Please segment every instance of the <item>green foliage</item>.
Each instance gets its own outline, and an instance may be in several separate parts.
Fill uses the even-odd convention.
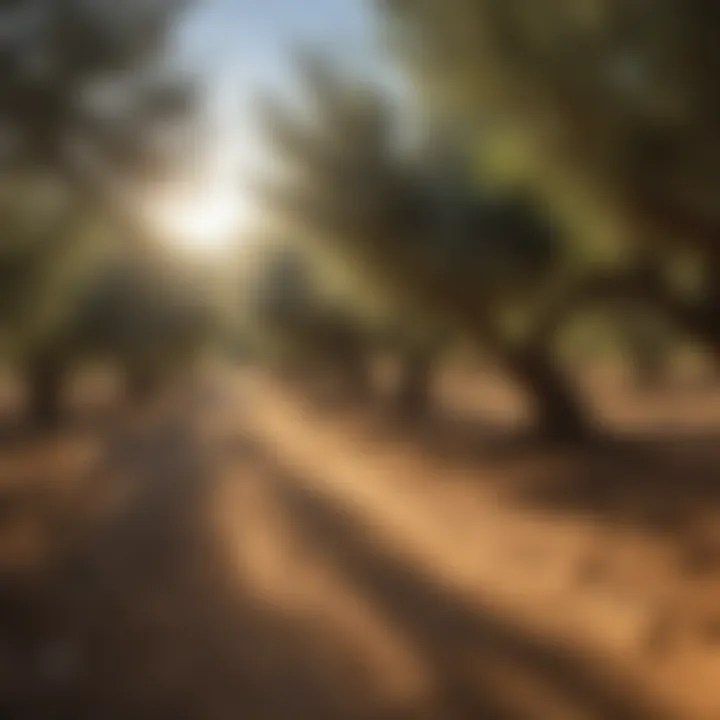
[[[31,164],[58,171],[74,178],[83,170],[112,167],[114,171],[145,172],[153,156],[149,128],[157,122],[188,109],[188,86],[158,72],[173,24],[186,0],[161,0],[150,2],[102,0],[16,0],[0,4],[0,131],[3,141],[4,163]]]
[[[171,33],[186,0],[137,1],[85,0],[16,0],[0,3],[0,220],[0,327],[7,351],[22,363],[44,366],[50,354],[64,361],[95,352],[157,366],[175,356],[179,363],[203,342],[213,320],[200,298],[202,293],[148,254],[145,241],[138,241],[139,210],[131,200],[150,184],[177,174],[186,155],[176,152],[178,137],[192,120],[196,105],[193,85],[167,61]],[[117,243],[130,245],[115,268],[108,266],[119,258],[103,258],[103,253]]]
[[[62,185],[31,176],[22,178],[17,176],[12,180],[8,180],[0,190],[0,332],[4,338],[7,352],[21,358],[43,343],[61,327],[73,310],[87,267],[88,249],[93,239],[91,218]]]
[[[182,367],[194,361],[218,333],[218,313],[207,298],[207,289],[164,259],[136,247],[122,251],[120,257],[112,256],[95,270],[86,287],[64,332],[64,344],[72,354],[81,357],[94,357],[112,361],[128,367],[164,371]]]
[[[282,361],[290,361],[320,369],[344,363],[351,358],[361,364],[368,348],[369,334],[360,314],[349,304],[341,301],[324,291],[321,274],[311,256],[295,248],[281,247],[267,257],[255,277],[250,301],[259,337],[267,353]]]
[[[432,104],[445,103],[462,116],[484,151],[503,143],[517,147],[518,174],[586,229],[610,214],[614,233],[624,231],[629,239],[655,244],[664,241],[700,247],[717,255],[720,177],[720,115],[716,87],[720,58],[720,18],[716,4],[703,0],[659,0],[655,2],[524,0],[399,0],[383,3],[393,21],[393,36]]]
[[[555,320],[567,303],[557,287],[574,269],[565,262],[565,249],[560,234],[536,204],[518,195],[495,197],[481,191],[461,145],[453,153],[437,140],[412,152],[403,148],[384,97],[371,88],[336,76],[328,66],[315,62],[306,67],[304,76],[311,107],[298,112],[276,102],[266,104],[265,125],[284,171],[263,188],[271,207],[294,228],[302,228],[330,252],[344,255],[384,293],[400,315],[422,317],[427,333],[439,327],[457,329],[492,354],[531,396],[545,429],[567,436],[585,431],[584,411],[551,356]],[[425,351],[408,368],[410,407],[423,405],[431,364]]]
[[[311,101],[305,113],[274,102],[267,102],[263,119],[274,148],[285,164],[285,173],[263,188],[272,208],[288,219],[292,228],[302,228],[326,250],[348,258],[394,305],[416,314],[420,307],[428,326],[448,322],[476,323],[477,312],[495,314],[525,303],[541,291],[563,252],[558,235],[536,206],[517,196],[495,198],[480,193],[460,148],[452,148],[443,136],[411,154],[399,142],[387,101],[375,88],[335,75],[327,66],[316,60],[305,67],[303,78]]]
[[[103,222],[62,183],[43,185],[33,175],[23,183],[18,176],[0,191],[0,328],[7,357],[23,366],[47,365],[48,355],[64,366],[89,358],[101,359],[127,366],[161,370],[177,368],[193,361],[219,333],[219,312],[210,299],[206,279],[174,264],[142,236],[127,237],[125,229]]]

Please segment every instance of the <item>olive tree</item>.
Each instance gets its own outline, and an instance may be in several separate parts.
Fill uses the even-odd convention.
[[[345,257],[397,305],[423,315],[429,323],[458,328],[493,356],[503,371],[525,391],[545,432],[566,436],[582,434],[587,428],[586,414],[571,382],[557,365],[551,341],[561,303],[554,293],[568,271],[561,234],[538,205],[520,194],[494,196],[479,186],[462,147],[456,150],[443,133],[409,149],[393,123],[393,113],[384,95],[368,84],[341,77],[315,57],[305,64],[304,79],[308,101],[301,111],[277,100],[266,101],[263,119],[274,150],[286,170],[268,180],[263,189],[273,208],[298,227],[303,227],[329,251]]]

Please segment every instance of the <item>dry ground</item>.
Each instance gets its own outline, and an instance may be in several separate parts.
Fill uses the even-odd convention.
[[[77,414],[56,439],[42,442],[8,435],[0,452],[0,718],[187,720],[332,718],[481,719],[649,718],[718,719],[720,709],[720,392],[706,388],[640,399],[625,387],[600,391],[602,415],[623,438],[585,450],[538,448],[515,433],[515,403],[496,384],[455,374],[444,387],[445,410],[421,426],[403,430],[375,413],[318,405],[256,373],[224,377],[142,410]]]

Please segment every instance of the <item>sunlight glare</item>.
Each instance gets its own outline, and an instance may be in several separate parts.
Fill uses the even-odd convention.
[[[199,197],[168,203],[161,223],[166,234],[172,242],[182,249],[211,254],[223,253],[230,250],[236,241],[246,212],[241,198],[238,194],[227,190],[218,189],[206,193]]]

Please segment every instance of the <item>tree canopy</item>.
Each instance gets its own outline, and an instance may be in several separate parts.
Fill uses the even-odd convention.
[[[707,0],[632,0],[590,0],[579,2],[548,0],[388,0],[382,3],[393,20],[393,38],[434,104],[446,100],[464,117],[476,140],[487,145],[508,138],[521,147],[525,174],[537,192],[550,192],[555,203],[584,192],[601,212],[615,212],[625,221],[634,240],[647,243],[672,242],[700,248],[717,258],[720,209],[716,200],[720,186],[720,113],[715,82],[720,64],[719,8]]]
[[[192,92],[188,83],[163,67],[171,31],[181,9],[188,4],[185,0],[165,0],[116,2],[109,0],[7,0],[0,4],[0,135],[3,166],[32,165],[73,178],[102,177],[104,173],[128,173],[135,176],[157,171],[158,160],[153,127],[189,110]]]
[[[349,257],[381,291],[388,291],[400,308],[423,315],[428,326],[449,324],[461,330],[499,359],[505,368],[535,396],[551,426],[580,425],[578,410],[546,351],[546,327],[551,325],[554,286],[565,273],[563,238],[539,206],[529,198],[515,194],[495,197],[480,190],[461,153],[448,152],[443,144],[430,137],[427,145],[408,150],[398,140],[391,109],[383,95],[368,85],[337,76],[328,65],[316,61],[306,66],[304,80],[311,111],[298,111],[274,101],[265,105],[264,124],[284,169],[264,189],[272,208],[289,219],[292,227],[305,228],[329,250]]]
[[[567,309],[583,307],[582,298],[596,302],[624,300],[649,306],[719,355],[720,335],[716,318],[720,309],[720,232],[720,118],[715,76],[720,63],[718,8],[706,0],[619,1],[511,0],[388,0],[380,3],[390,21],[390,37],[429,110],[453,118],[470,141],[480,174],[495,177],[510,168],[511,180],[546,201],[570,232],[571,244],[606,266],[584,274],[575,299],[566,303]],[[693,282],[678,282],[678,269],[690,258],[702,269]]]

